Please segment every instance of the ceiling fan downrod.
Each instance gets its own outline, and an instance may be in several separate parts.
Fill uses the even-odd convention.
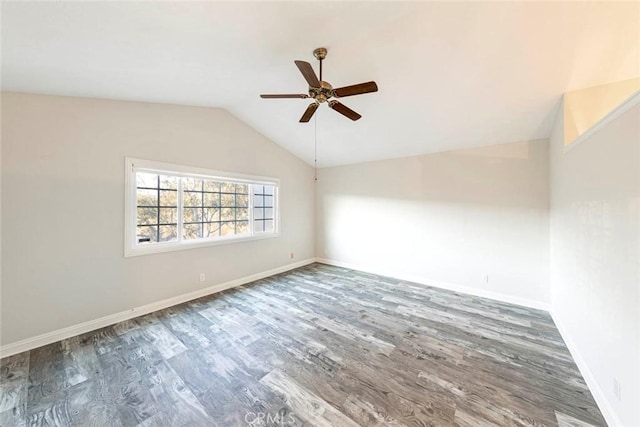
[[[319,60],[319,79],[321,83],[322,81],[323,70],[322,68],[323,60],[325,59],[328,52],[326,48],[322,47],[315,49],[313,52],[314,57]]]

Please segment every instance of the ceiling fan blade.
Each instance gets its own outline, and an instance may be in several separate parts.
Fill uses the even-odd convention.
[[[374,92],[378,91],[378,87],[374,81],[369,82],[338,88],[333,90],[334,95],[338,97],[344,97]]]
[[[318,103],[314,102],[309,105],[300,119],[299,122],[304,123],[309,122],[312,116],[313,116],[319,105]]]
[[[320,88],[320,83],[310,63],[304,61],[296,60],[295,63],[309,85],[310,87],[315,88]]]
[[[354,121],[355,121],[361,118],[361,115],[344,105],[339,102],[335,100],[328,102],[329,107],[349,118]]]
[[[299,98],[303,99],[305,98],[309,98],[309,95],[305,94],[261,94],[260,97],[264,99],[274,99],[295,98]]]

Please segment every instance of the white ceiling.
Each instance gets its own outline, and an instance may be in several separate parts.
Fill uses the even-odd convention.
[[[640,3],[551,3],[481,2],[464,3],[366,2],[255,2],[54,2],[50,3],[2,2],[2,90],[206,106],[223,107],[302,159],[312,164],[314,123],[297,123],[310,100],[261,100],[259,93],[305,92],[306,84],[293,62],[297,58],[316,64],[311,50],[322,45],[330,50],[324,65],[324,78],[336,87],[375,79],[380,90],[376,93],[341,100],[364,117],[355,123],[322,105],[317,114],[319,167],[548,137],[563,92],[639,76]]]

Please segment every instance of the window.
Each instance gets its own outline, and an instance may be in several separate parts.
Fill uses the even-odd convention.
[[[183,237],[188,240],[198,239],[249,233],[249,184],[239,184],[231,182],[217,181],[207,179],[183,178]]]
[[[270,232],[274,230],[274,187],[267,185],[256,185],[252,187],[254,219],[254,230],[257,232]]]
[[[277,208],[278,180],[273,178],[258,177],[127,158],[126,163],[126,177],[125,256],[131,256],[162,252],[277,236],[278,224]]]
[[[136,189],[137,239],[139,243],[148,243],[172,241],[177,238],[177,198],[177,177],[141,172],[136,174]]]

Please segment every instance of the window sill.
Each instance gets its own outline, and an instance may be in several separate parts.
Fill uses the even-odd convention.
[[[275,238],[279,237],[279,233],[268,233],[243,237],[233,237],[217,239],[203,240],[196,241],[170,242],[162,243],[146,246],[126,247],[124,255],[125,258],[147,255],[193,249],[216,246],[233,244],[238,243]]]

